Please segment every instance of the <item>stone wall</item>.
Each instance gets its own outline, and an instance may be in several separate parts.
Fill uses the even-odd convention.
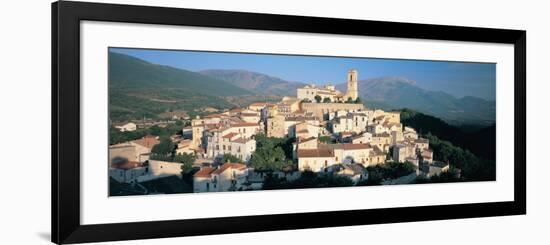
[[[328,113],[340,110],[351,110],[349,111],[357,110],[361,110],[365,109],[363,104],[340,103],[301,103],[301,110],[309,112],[312,112],[316,117],[321,118],[319,119],[324,118],[324,115]]]

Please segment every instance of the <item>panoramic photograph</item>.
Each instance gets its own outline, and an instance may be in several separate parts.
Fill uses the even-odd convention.
[[[120,48],[111,47],[108,51],[109,127],[108,166],[109,196],[146,195],[339,187],[365,188],[384,185],[457,183],[479,181],[496,181],[496,63],[392,59],[369,57],[342,57],[287,54],[266,54],[205,51]]]

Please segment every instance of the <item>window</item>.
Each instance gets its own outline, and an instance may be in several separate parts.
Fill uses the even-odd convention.
[[[216,145],[215,149],[218,150],[219,150],[219,145]]]
[[[226,146],[224,144],[223,146],[223,150],[225,151],[226,150]]]

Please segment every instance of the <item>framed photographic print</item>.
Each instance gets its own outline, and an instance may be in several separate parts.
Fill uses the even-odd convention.
[[[52,4],[52,242],[74,243],[340,226],[526,214],[525,120],[526,31],[343,19],[61,1]]]

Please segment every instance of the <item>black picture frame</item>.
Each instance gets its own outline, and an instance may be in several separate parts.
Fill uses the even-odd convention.
[[[202,235],[326,227],[465,218],[526,214],[526,31],[422,24],[295,16],[170,8],[62,1],[52,3],[52,170],[52,224],[52,243],[76,243]],[[500,202],[374,209],[233,217],[85,225],[80,225],[80,26],[80,22],[85,20],[170,25],[175,25],[277,31],[406,38],[463,41],[472,42],[514,44],[514,93],[515,115],[514,146],[515,150],[514,169],[514,201]]]

